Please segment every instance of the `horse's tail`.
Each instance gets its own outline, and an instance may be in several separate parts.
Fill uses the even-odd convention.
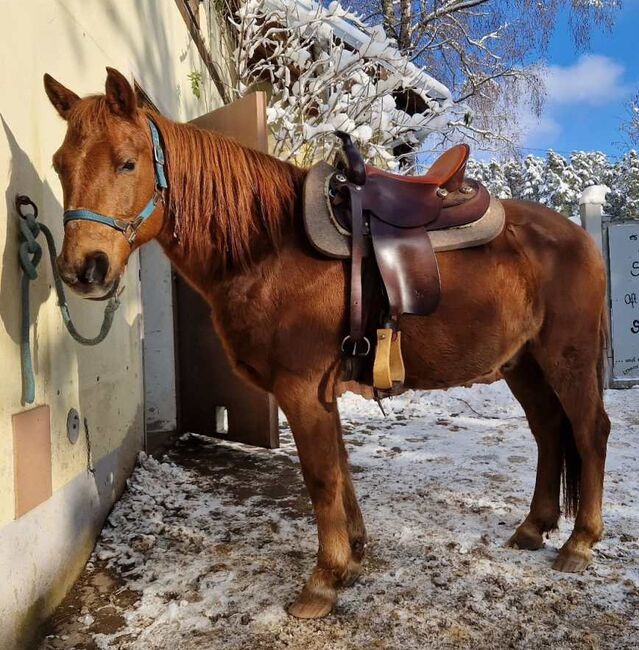
[[[579,504],[581,468],[581,458],[576,447],[572,427],[568,417],[564,414],[561,429],[561,442],[563,461],[562,475],[563,493],[563,505],[566,516],[576,516]],[[609,318],[607,309],[604,305],[600,318],[598,342],[599,346],[599,352],[597,360],[597,373],[599,393],[602,399],[606,382],[607,368],[607,353],[609,342]]]
[[[579,504],[581,468],[581,458],[576,447],[572,426],[569,419],[564,412],[561,428],[560,436],[563,461],[562,472],[563,500],[563,508],[565,516],[575,517]]]

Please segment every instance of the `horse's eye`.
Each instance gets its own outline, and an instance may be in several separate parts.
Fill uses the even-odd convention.
[[[120,170],[121,171],[126,172],[130,172],[134,170],[135,168],[135,162],[131,160],[130,160],[121,165]]]

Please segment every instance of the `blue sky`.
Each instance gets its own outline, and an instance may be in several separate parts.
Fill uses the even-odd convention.
[[[578,52],[574,45],[565,20],[558,24],[546,61],[548,93],[547,102],[541,121],[531,126],[524,143],[531,153],[540,153],[550,148],[565,153],[575,150],[599,150],[613,156],[618,155],[627,149],[619,126],[626,113],[626,105],[631,95],[639,89],[639,0],[625,0],[623,10],[618,12],[615,26],[611,32],[598,32],[593,35],[588,52]]]

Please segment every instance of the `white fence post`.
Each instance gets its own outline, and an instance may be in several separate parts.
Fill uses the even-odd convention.
[[[583,227],[595,240],[603,256],[604,253],[603,242],[603,230],[602,226],[603,216],[603,207],[605,203],[606,194],[611,190],[605,185],[597,185],[588,187],[583,191],[579,200],[579,204],[581,223]]]
[[[582,193],[579,200],[579,208],[582,227],[593,237],[604,259],[607,277],[607,287],[606,306],[609,310],[609,272],[610,266],[607,248],[604,244],[604,206],[607,194],[611,189],[605,185],[595,185],[586,188]],[[607,361],[604,373],[605,377],[604,382],[607,388],[611,383],[612,361],[612,341],[608,339],[606,354]],[[608,314],[610,319],[610,310]]]

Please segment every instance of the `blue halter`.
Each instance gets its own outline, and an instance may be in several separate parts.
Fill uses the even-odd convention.
[[[165,161],[164,153],[161,143],[159,131],[153,121],[147,117],[152,139],[155,170],[155,189],[152,197],[134,220],[128,221],[105,215],[83,208],[65,211],[63,215],[63,221],[65,225],[69,222],[75,220],[85,220],[103,224],[123,233],[130,245],[134,243],[139,226],[153,213],[157,205],[162,199],[162,191],[168,187],[164,169]]]

